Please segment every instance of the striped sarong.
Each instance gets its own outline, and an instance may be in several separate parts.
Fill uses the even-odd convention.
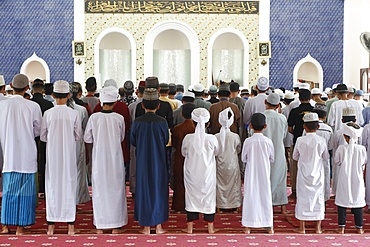
[[[35,173],[25,173],[11,172],[3,173],[3,196],[2,200],[1,223],[4,225],[27,226],[35,223],[36,209],[36,192]]]

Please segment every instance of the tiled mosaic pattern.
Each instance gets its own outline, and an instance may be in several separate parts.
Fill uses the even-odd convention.
[[[12,77],[19,72],[23,62],[35,52],[40,57],[49,65],[52,82],[58,79],[73,80],[73,61],[71,47],[71,42],[73,39],[73,0],[59,1],[33,0],[28,1],[0,1],[0,74],[4,74],[7,85],[11,81]]]
[[[343,74],[343,42],[344,0],[322,0],[300,1],[271,0],[270,37],[272,44],[272,56],[270,60],[270,77],[271,83],[275,86],[283,86],[287,88],[292,88],[293,70],[297,62],[309,53],[322,65],[324,73],[324,88],[333,84],[342,82]]]
[[[209,15],[205,14],[193,15],[187,15],[181,14],[177,15],[143,14],[85,14],[85,23],[86,29],[85,34],[87,45],[87,52],[85,74],[86,78],[94,74],[94,59],[93,55],[95,42],[98,35],[105,29],[113,27],[118,27],[126,30],[132,34],[136,42],[137,48],[137,80],[143,79],[144,73],[144,42],[147,32],[157,23],[167,20],[178,20],[186,23],[194,29],[198,36],[200,44],[200,79],[203,84],[207,84],[207,48],[210,37],[217,31],[222,28],[232,27],[237,29],[243,33],[249,42],[250,51],[249,70],[249,78],[251,83],[255,83],[258,76],[258,67],[257,50],[256,50],[258,38],[258,15]]]

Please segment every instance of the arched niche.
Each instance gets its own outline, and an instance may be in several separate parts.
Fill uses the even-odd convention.
[[[118,86],[122,86],[125,81],[130,80],[136,83],[136,44],[132,35],[124,29],[114,27],[106,29],[97,36],[94,48],[94,72],[98,85],[102,86],[105,80],[110,79],[116,80]]]
[[[308,53],[308,55],[297,63],[293,71],[293,83],[298,82],[298,80],[301,80],[310,81],[314,82],[316,86],[314,87],[318,87],[321,90],[323,90],[323,70],[321,64]]]
[[[207,72],[208,76],[207,81],[209,87],[212,83],[216,83],[220,81],[218,80],[229,81],[232,79],[237,82],[242,86],[249,87],[249,45],[248,41],[242,32],[233,28],[225,28],[217,31],[211,36],[208,47],[208,67]]]
[[[26,74],[29,79],[33,81],[34,79],[38,78],[42,80],[46,83],[50,83],[50,71],[49,67],[45,61],[34,53],[33,54],[33,55],[24,61],[21,67],[20,72],[22,74]]]
[[[199,83],[200,75],[200,50],[198,38],[195,32],[188,24],[175,20],[160,22],[151,28],[147,34],[144,44],[144,77],[153,76],[158,76],[160,82],[175,83],[183,83],[186,89],[191,84]],[[185,64],[183,69],[187,71],[187,75],[183,74],[180,76],[175,73],[176,69],[173,64],[179,64],[183,61],[185,62],[189,61],[191,62]],[[165,74],[166,70],[173,78],[169,77],[161,78],[161,75]],[[161,53],[161,57],[167,60],[159,62],[158,54]],[[160,71],[160,76],[153,73]],[[176,59],[181,59],[181,61],[176,61]]]

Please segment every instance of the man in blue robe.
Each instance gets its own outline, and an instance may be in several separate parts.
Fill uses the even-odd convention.
[[[142,105],[145,110],[145,114],[135,119],[131,128],[131,143],[136,149],[136,189],[135,200],[134,219],[139,221],[139,225],[144,226],[142,233],[150,235],[150,226],[156,226],[156,234],[160,234],[165,232],[160,224],[168,220],[169,208],[168,204],[169,202],[168,176],[166,161],[166,145],[169,140],[169,134],[167,120],[155,114],[156,111],[159,107],[159,101],[158,90],[151,88],[145,88]]]

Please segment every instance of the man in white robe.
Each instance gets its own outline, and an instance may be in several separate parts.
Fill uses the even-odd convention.
[[[370,124],[368,124],[363,128],[362,137],[362,145],[366,148],[367,152],[367,156],[366,169],[367,172],[366,173],[365,182],[366,184],[365,189],[366,187],[365,194],[366,192],[365,196],[366,204],[368,208],[366,211],[366,213],[370,213],[370,169]]]
[[[245,233],[250,234],[250,228],[258,228],[262,227],[267,228],[269,234],[273,234],[273,212],[270,177],[270,167],[272,162],[274,162],[274,149],[272,141],[267,137],[263,136],[262,131],[266,126],[266,117],[261,113],[254,113],[251,118],[251,128],[255,133],[244,141],[242,152],[242,161],[246,164],[245,168],[244,185],[244,194],[242,216],[242,225],[246,227]]]
[[[234,121],[234,114],[230,107],[229,107],[219,113],[219,122],[221,126],[220,132],[215,135],[218,141],[220,151],[216,158],[217,168],[216,201],[216,205],[218,209],[235,209],[236,212],[241,205],[242,196],[241,187],[241,179],[238,154],[241,152],[241,142],[238,134],[231,132],[230,127]]]
[[[274,206],[281,206],[281,210],[282,214],[286,214],[286,204],[288,203],[287,190],[287,169],[284,145],[284,138],[286,137],[288,130],[288,125],[287,120],[284,115],[278,113],[276,110],[279,106],[280,100],[280,96],[275,93],[271,93],[267,98],[265,102],[266,108],[265,112],[263,113],[266,117],[266,123],[267,127],[263,131],[264,136],[268,137],[272,140],[274,147],[274,161],[271,165],[270,176],[271,182],[272,204]]]
[[[125,137],[125,125],[124,118],[120,115],[112,111],[119,97],[118,90],[111,86],[104,87],[100,93],[100,100],[103,104],[103,110],[92,115],[89,120],[85,132],[84,139],[86,143],[93,143],[92,162],[92,195],[93,203],[94,225],[96,226],[98,234],[102,234],[104,229],[112,229],[112,234],[118,234],[120,228],[128,223],[125,180],[125,170],[124,166],[123,153],[121,145]]]
[[[297,186],[297,200],[295,212],[295,216],[300,222],[300,228],[296,230],[299,233],[305,233],[305,221],[316,221],[316,233],[321,233],[321,222],[324,218],[325,210],[324,191],[324,160],[328,160],[329,156],[325,139],[315,134],[318,127],[318,123],[319,119],[317,113],[306,113],[303,118],[304,124],[304,130],[307,132],[306,136],[298,137],[293,153],[293,159],[298,161]]]
[[[347,208],[351,208],[351,211],[354,215],[355,225],[358,233],[360,234],[364,233],[363,226],[363,221],[362,208],[366,205],[365,198],[365,188],[363,176],[364,166],[366,162],[366,150],[364,146],[357,144],[358,139],[361,135],[362,129],[357,123],[350,122],[343,125],[343,134],[347,144],[342,145],[338,148],[334,158],[334,163],[338,166],[339,172],[336,198],[335,199],[335,203],[338,208],[338,219],[339,233],[344,234],[344,232],[346,221],[346,212]]]
[[[205,134],[206,124],[210,118],[209,110],[199,107],[192,111],[192,118],[196,125],[195,133],[186,135],[184,139],[181,152],[185,158],[184,167],[185,204],[185,209],[187,212],[187,219],[188,221],[186,231],[188,233],[192,233],[193,229],[194,221],[199,219],[199,213],[204,213],[204,220],[208,222],[208,232],[213,233],[216,231],[213,225],[216,207],[216,162],[215,157],[219,152],[218,142],[215,136],[210,134]]]
[[[51,109],[45,112],[42,123],[41,130],[40,139],[47,143],[46,158],[45,184],[46,202],[46,217],[48,224],[47,235],[54,235],[55,222],[68,222],[68,235],[75,235],[74,223],[76,215],[76,200],[77,178],[77,169],[76,146],[82,135],[81,122],[77,111],[72,110],[66,105],[67,101],[70,96],[69,91],[69,84],[65,81],[58,81],[54,83],[54,96],[56,99],[57,105]]]

